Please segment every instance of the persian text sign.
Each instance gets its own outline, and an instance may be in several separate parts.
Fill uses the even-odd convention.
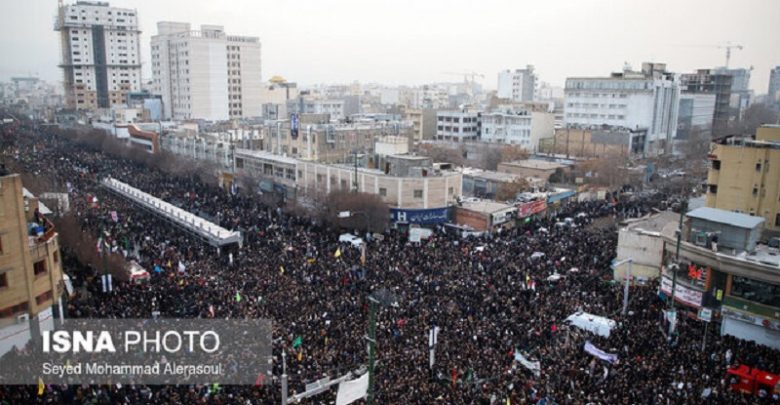
[[[48,384],[221,384],[244,385],[262,384],[270,381],[271,341],[271,321],[262,319],[239,319],[233,320],[199,319],[67,319],[59,329],[41,331],[39,339],[34,337],[30,345],[31,350],[23,352],[10,351],[0,361],[0,384],[35,384],[41,380]]]

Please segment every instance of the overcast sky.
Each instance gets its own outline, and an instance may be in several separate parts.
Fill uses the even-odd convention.
[[[725,64],[725,50],[715,47],[729,41],[743,45],[745,50],[732,52],[731,67],[754,67],[750,86],[760,95],[767,92],[769,70],[780,63],[780,0],[612,0],[472,0],[113,0],[110,5],[137,9],[140,20],[145,81],[149,79],[149,40],[161,20],[224,25],[228,34],[260,36],[263,48],[263,80],[277,74],[300,84],[366,82],[413,85],[437,81],[462,81],[462,77],[443,72],[473,71],[486,75],[481,81],[487,88],[495,88],[498,70],[534,64],[541,80],[562,86],[567,76],[606,75],[621,68],[626,61],[637,69],[643,61],[665,62],[673,72],[686,72]],[[31,73],[47,80],[62,80],[58,69],[60,45],[52,26],[57,4],[56,0],[4,0],[0,24],[0,79]]]

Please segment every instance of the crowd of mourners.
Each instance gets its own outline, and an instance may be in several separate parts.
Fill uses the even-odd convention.
[[[365,265],[361,264],[361,250],[338,243],[338,233],[315,219],[288,214],[280,207],[263,205],[254,193],[225,191],[194,176],[174,175],[82,146],[54,130],[35,130],[27,124],[3,136],[2,158],[8,166],[46,179],[67,189],[82,232],[101,239],[114,251],[136,261],[152,274],[149,283],[137,285],[117,280],[111,293],[101,292],[100,269],[77,265],[65,267],[77,287],[77,295],[67,303],[68,318],[267,318],[273,321],[273,366],[270,384],[254,386],[57,385],[48,383],[41,396],[36,386],[0,386],[0,402],[15,404],[46,403],[137,403],[279,404],[283,349],[292,393],[303,391],[306,383],[326,376],[337,377],[367,364],[366,338],[369,320],[369,294],[384,287],[394,295],[397,304],[379,308],[377,315],[375,404],[699,404],[780,403],[777,397],[741,394],[730,391],[727,366],[740,363],[780,374],[780,352],[709,330],[706,350],[702,351],[702,322],[681,317],[675,338],[669,341],[661,324],[662,301],[655,283],[631,289],[628,315],[622,315],[622,286],[611,281],[617,241],[616,225],[594,227],[591,222],[607,219],[606,224],[649,214],[669,195],[629,198],[617,193],[606,200],[569,203],[514,228],[490,235],[464,237],[450,228],[438,227],[430,238],[414,244],[403,233],[390,229],[368,242]],[[243,234],[243,245],[232,254],[217,254],[214,247],[99,186],[99,179],[108,175]],[[607,339],[566,324],[565,318],[579,310],[616,320],[617,326]],[[582,349],[586,340],[619,358],[614,364],[598,359]],[[439,328],[434,367],[429,367],[428,333],[434,325]],[[336,389],[303,401],[307,403],[334,403]],[[541,365],[536,374],[515,360],[515,352]],[[578,218],[578,227],[554,226],[565,217]]]

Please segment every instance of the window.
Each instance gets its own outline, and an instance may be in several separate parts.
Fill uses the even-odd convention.
[[[2,273],[1,275],[0,273],[0,288],[3,288],[8,286],[7,278],[7,274],[6,273]],[[778,217],[780,220],[780,215]]]
[[[423,190],[421,190],[417,189],[419,190],[414,190],[413,194],[414,196],[414,198],[422,198],[423,196]]]
[[[448,189],[448,193],[449,195],[453,195],[454,191],[453,187],[449,187]]]
[[[28,309],[28,302],[25,302],[9,307],[0,310],[0,317],[7,318],[11,317],[17,313],[26,312]]]
[[[713,160],[712,163],[712,169],[715,170],[720,170],[721,165],[721,161],[719,160]]]
[[[387,189],[385,188],[379,188],[379,195],[383,197],[386,197],[387,195]],[[778,218],[780,221],[780,214],[778,214]]]
[[[53,254],[53,261],[55,264],[59,262],[59,252],[57,251],[56,250]]]
[[[752,192],[753,196],[757,196],[758,194],[758,187],[754,186],[752,190]]]
[[[236,168],[244,168],[244,160],[240,158],[238,158],[234,161],[236,161]]]
[[[0,235],[0,255],[4,254],[3,253],[3,249],[2,238]]]
[[[780,286],[778,286],[738,276],[733,276],[733,279],[731,295],[751,301],[762,304],[776,307],[780,306]]]
[[[36,276],[40,276],[46,273],[46,265],[44,260],[42,260],[35,263],[34,264],[34,275]]]
[[[775,226],[780,226],[780,213],[776,214],[776,219]]]
[[[759,172],[761,171],[762,165],[761,163],[756,163],[755,168],[756,171]]]
[[[323,182],[324,176],[321,174],[317,174],[316,177],[316,183],[319,184]]]
[[[347,181],[344,179],[343,178],[340,182],[340,186],[342,190],[346,190],[347,188]]]
[[[36,303],[37,305],[41,305],[45,303],[46,301],[51,300],[53,295],[51,290],[37,296],[36,299]]]

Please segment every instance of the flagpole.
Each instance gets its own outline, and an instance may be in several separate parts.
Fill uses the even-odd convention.
[[[286,353],[283,349],[282,355],[283,363],[283,370],[281,382],[281,391],[282,389],[281,401],[282,405],[287,405],[288,401],[288,377],[286,373]]]
[[[369,377],[367,401],[367,405],[373,405],[373,390],[375,378],[375,353],[376,331],[376,306],[378,302],[377,300],[370,296],[368,298],[370,302],[369,327],[369,334],[368,338],[369,344]]]

